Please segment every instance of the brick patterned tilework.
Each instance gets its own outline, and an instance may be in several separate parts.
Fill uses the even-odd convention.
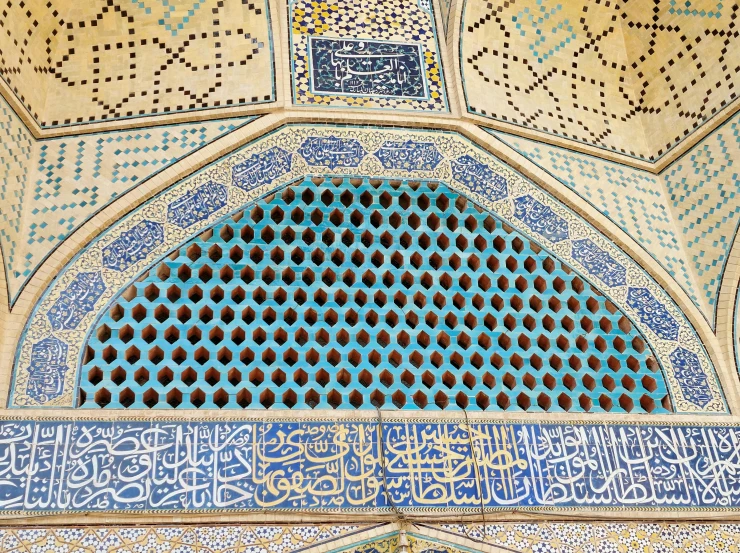
[[[712,0],[624,0],[618,3],[604,2],[541,0],[494,1],[467,1],[461,31],[461,64],[468,108],[471,113],[541,131],[646,160],[656,160],[737,97],[736,85],[740,80],[740,49],[731,46],[738,38],[738,3]]]
[[[54,248],[93,214],[119,196],[178,160],[210,143],[231,131],[246,124],[253,118],[223,120],[62,138],[35,143],[32,164],[24,176],[25,199],[20,221],[14,223],[19,234],[14,254],[6,262],[11,298],[15,298],[31,274]]]
[[[329,0],[320,4],[309,0],[292,0],[290,5],[293,99],[295,104],[304,105],[445,112],[448,108],[432,5],[429,0]],[[376,57],[369,62],[368,54]]]
[[[673,221],[668,200],[665,196],[658,176],[636,169],[572,151],[506,134],[491,131],[492,134],[528,158],[585,199],[642,245],[678,283],[696,304],[708,317],[710,312],[703,294],[699,293],[685,253],[682,248],[679,232]]]
[[[17,264],[22,249],[21,224],[21,213],[23,208],[24,198],[27,194],[27,184],[32,162],[34,139],[6,102],[0,98],[0,246],[3,252],[6,273],[12,273],[12,267]]]
[[[641,552],[706,553],[735,552],[740,550],[740,524],[724,524],[614,523],[554,523],[542,523],[466,524],[439,525],[443,533],[453,534],[505,550],[526,553],[544,552],[583,553],[622,552],[626,553]]]
[[[41,126],[48,127],[165,113],[259,103],[274,100],[272,40],[266,0],[235,1],[195,0],[176,2],[161,0],[131,0],[115,3],[105,0],[66,2],[59,0],[10,0],[0,15],[0,74]],[[244,79],[249,75],[260,74],[259,79]]]
[[[714,313],[726,261],[740,222],[740,170],[737,163],[740,159],[740,113],[732,118],[670,166],[661,175],[674,217],[684,238],[686,252],[699,286],[699,294]]]
[[[222,526],[110,527],[10,528],[0,529],[0,549],[8,553],[25,553],[29,551],[92,553],[127,553],[131,552],[186,553],[198,551],[202,553],[231,553],[235,551],[248,551],[252,553],[290,553],[332,541],[362,530],[368,526],[339,525],[333,526],[312,525],[292,526],[243,526],[227,525]]]

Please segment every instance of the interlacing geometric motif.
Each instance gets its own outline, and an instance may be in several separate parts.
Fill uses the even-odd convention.
[[[77,528],[69,527],[0,529],[0,547],[9,553],[26,553],[30,551],[74,551],[78,553],[143,553],[153,551],[160,553],[288,553],[322,544],[332,553],[353,552],[392,553],[398,545],[397,534],[363,541],[359,535],[357,544],[340,547],[332,541],[343,536],[342,528],[357,528],[353,533],[363,532],[364,527],[318,526],[305,525],[290,527],[250,527],[227,525],[223,526],[183,526],[135,528],[131,527]],[[740,548],[740,526],[730,524],[601,523],[502,523],[432,526],[416,524],[407,539],[412,553],[476,551],[475,542],[479,541],[519,553],[599,553],[603,552],[636,553],[730,553]],[[300,536],[304,534],[320,534],[325,539],[304,540]],[[454,545],[449,541],[459,537],[464,540],[465,545]],[[290,542],[286,544],[286,535],[290,535]]]
[[[469,113],[543,132],[644,160],[655,161],[736,99],[740,75],[740,51],[732,47],[739,35],[737,2],[657,0],[624,0],[620,2],[601,2],[544,0],[476,1],[465,1],[460,40],[460,63]]]
[[[92,0],[81,3],[70,3],[59,0],[11,0],[5,5],[0,17],[3,32],[0,37],[0,74],[40,127],[56,127],[153,115],[264,103],[275,100],[271,27],[268,3],[263,0],[228,2],[213,0],[191,0],[179,2],[160,0],[127,0],[123,2]],[[258,79],[243,79],[244,74],[261,75]]]
[[[480,149],[450,133],[307,126],[293,126],[268,135],[161,194],[110,229],[79,254],[61,274],[37,306],[17,351],[13,405],[73,405],[73,387],[84,340],[98,311],[121,289],[154,261],[210,225],[279,186],[307,174],[343,173],[350,168],[352,174],[391,178],[418,178],[442,180],[553,252],[561,260],[578,269],[631,318],[646,337],[664,371],[676,411],[725,411],[724,401],[707,355],[683,314],[636,264],[573,212]],[[81,309],[85,302],[71,301],[76,279],[100,270],[103,286],[93,308],[80,316],[51,317],[69,322],[54,329],[49,312],[59,301]],[[336,148],[338,138],[359,141],[365,153],[359,165],[354,161],[357,147]],[[307,140],[314,145],[325,139],[327,146],[304,158]],[[429,157],[427,144],[433,144],[441,158]],[[162,229],[164,240],[152,240],[154,229]],[[425,161],[408,165],[408,156]],[[131,251],[147,250],[129,258]]]
[[[437,527],[445,533],[452,533],[470,540],[522,553],[596,553],[612,552],[626,553],[733,553],[740,550],[740,525],[711,523],[701,524],[642,523],[638,522],[612,523],[584,522],[543,522],[535,523],[446,524]]]

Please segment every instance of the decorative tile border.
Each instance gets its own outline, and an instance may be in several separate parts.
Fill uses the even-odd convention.
[[[408,512],[504,510],[579,509],[657,509],[664,510],[736,509],[740,507],[740,427],[722,427],[583,424],[490,423],[389,418],[387,413],[382,420],[236,422],[132,421],[0,421],[0,458],[7,460],[0,467],[0,512],[155,512],[226,511]]]
[[[398,532],[362,541],[366,526],[347,534],[349,526],[313,525],[304,524],[299,526],[243,526],[239,525],[199,526],[176,525],[151,527],[73,527],[0,529],[0,548],[9,553],[26,553],[30,551],[74,551],[80,553],[121,553],[153,551],[160,553],[292,553],[317,546],[326,551],[362,553],[393,553],[399,542]],[[607,552],[634,553],[648,551],[656,553],[730,553],[740,548],[740,525],[687,523],[676,524],[658,523],[541,522],[537,523],[453,524],[434,526],[414,524],[412,532],[406,534],[411,553],[443,553],[472,552],[483,549],[474,542],[516,552],[600,553]],[[358,542],[340,547],[345,536],[350,539],[355,535]],[[375,533],[396,526],[387,524],[370,528]],[[458,541],[462,538],[467,546],[453,545],[446,540]]]
[[[159,553],[234,553],[238,552],[261,553],[295,553],[322,544],[330,548],[332,542],[355,534],[371,527],[364,525],[306,525],[296,526],[244,525],[196,526],[178,525],[150,527],[114,527],[0,528],[0,549],[7,553],[25,553],[32,551],[91,553],[139,553],[155,551]]]
[[[307,174],[371,175],[386,178],[442,180],[552,252],[555,256],[579,270],[630,317],[646,337],[664,370],[676,412],[727,412],[718,381],[709,358],[693,328],[676,304],[635,262],[577,214],[477,146],[453,133],[322,126],[288,126],[265,136],[162,193],[107,230],[72,260],[37,304],[18,347],[15,365],[12,406],[72,406],[75,378],[85,338],[95,318],[118,292],[156,260],[216,221],[277,188]],[[72,301],[79,277],[100,272],[103,289],[95,301]],[[124,247],[132,230],[163,228],[164,240],[146,240]],[[50,319],[63,318],[77,323],[56,330]],[[115,268],[106,267],[103,257],[120,256]],[[85,313],[65,314],[65,306]]]

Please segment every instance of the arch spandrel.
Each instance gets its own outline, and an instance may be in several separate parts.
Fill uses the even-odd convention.
[[[160,194],[111,227],[75,257],[36,306],[17,353],[12,406],[71,406],[82,344],[93,320],[111,298],[157,259],[227,215],[279,187],[307,175],[347,175],[439,181],[466,195],[578,270],[618,305],[644,334],[663,367],[677,412],[727,412],[713,367],[695,332],[677,307],[643,269],[576,214],[488,154],[456,134],[313,126],[291,126],[271,133]],[[418,153],[431,147],[439,153],[439,159]]]

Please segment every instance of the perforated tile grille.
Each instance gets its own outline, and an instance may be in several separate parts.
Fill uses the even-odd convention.
[[[367,408],[442,409],[456,407],[494,410],[624,412],[666,412],[670,406],[662,373],[641,336],[617,308],[575,274],[525,238],[444,185],[347,179],[313,180],[291,186],[198,236],[154,267],[123,293],[95,325],[85,355],[79,402],[82,407],[221,408]]]

